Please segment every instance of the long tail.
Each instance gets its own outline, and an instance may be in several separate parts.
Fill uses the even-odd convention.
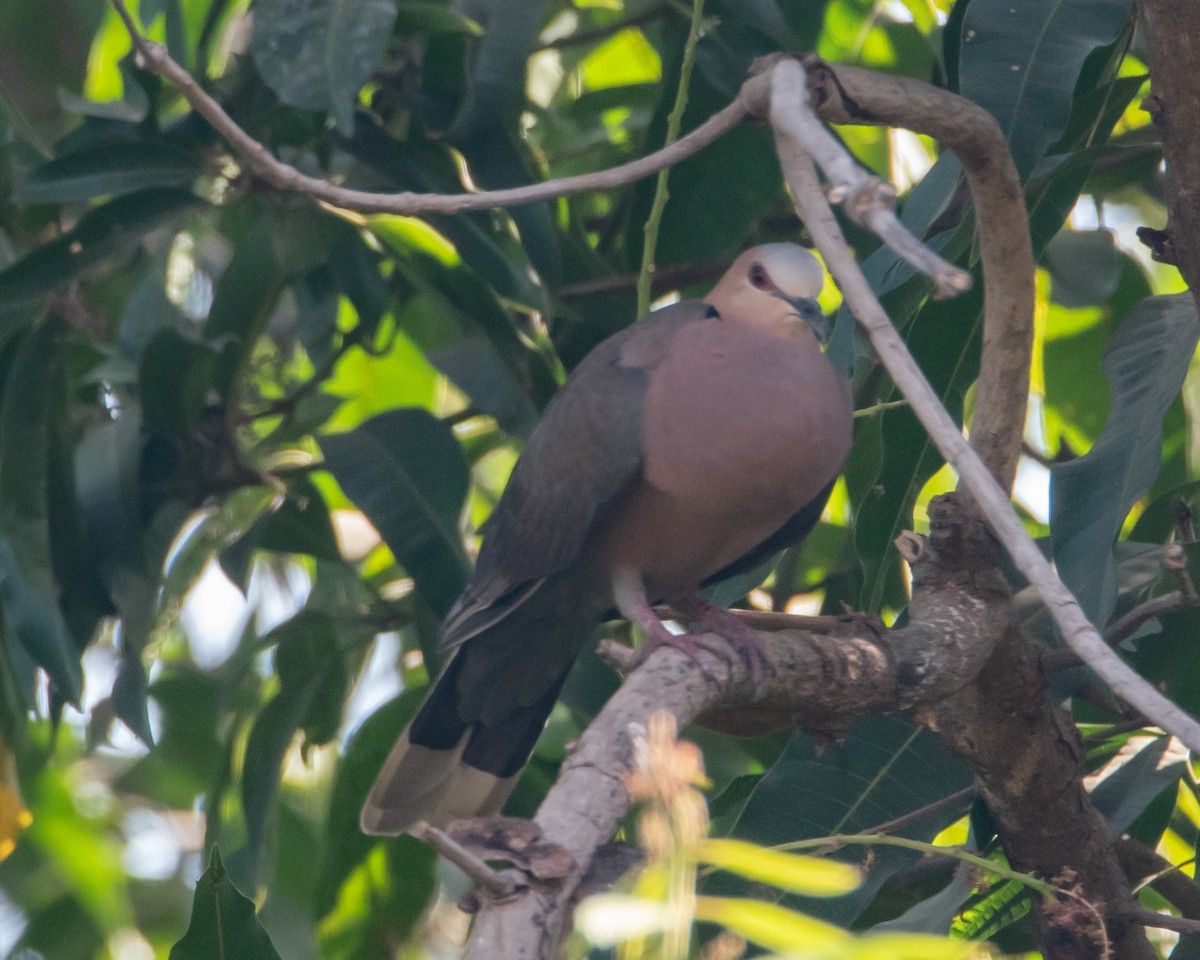
[[[497,813],[511,791],[542,730],[569,672],[569,665],[533,704],[523,705],[515,697],[510,708],[497,722],[488,722],[488,716],[468,722],[461,717],[478,713],[462,702],[460,676],[473,652],[470,645],[459,650],[434,685],[426,701],[391,751],[362,809],[360,824],[365,833],[387,835],[403,833],[421,820],[438,827],[452,820]]]

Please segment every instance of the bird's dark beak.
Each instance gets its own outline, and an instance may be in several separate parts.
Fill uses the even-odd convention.
[[[776,293],[793,308],[799,318],[811,328],[818,341],[823,344],[827,342],[831,331],[830,319],[823,312],[818,302],[814,299],[806,297],[790,297],[780,293]]]

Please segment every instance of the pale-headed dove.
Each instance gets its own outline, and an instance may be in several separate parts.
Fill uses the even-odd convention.
[[[603,616],[614,607],[645,630],[649,650],[666,643],[694,653],[691,638],[669,634],[650,609],[651,602],[668,601],[760,662],[731,614],[696,598],[703,585],[758,566],[778,550],[797,542],[815,525],[851,445],[852,410],[847,381],[830,365],[820,346],[828,325],[816,301],[824,275],[815,257],[794,244],[767,244],[742,253],[703,301],[689,300],[664,308],[602,342],[578,364],[536,425],[486,528],[474,574],[444,623],[442,643],[448,660],[422,707],[389,755],[362,810],[361,828],[375,834],[403,833],[421,819],[432,825],[498,812],[532,750],[577,654]]]

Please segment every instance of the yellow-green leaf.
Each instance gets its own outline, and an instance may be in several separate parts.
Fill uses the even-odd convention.
[[[736,839],[716,838],[705,841],[698,852],[697,859],[740,876],[792,892],[812,896],[837,896],[850,892],[860,884],[861,876],[857,868],[840,862],[778,851]]]
[[[852,935],[838,927],[771,903],[747,899],[699,897],[696,906],[696,919],[720,925],[765,948],[779,952],[794,951],[801,946],[815,955],[834,956],[835,948],[840,954],[853,940]]]

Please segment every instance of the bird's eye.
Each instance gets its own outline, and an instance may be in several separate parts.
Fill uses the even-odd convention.
[[[756,288],[760,290],[773,290],[774,286],[769,275],[764,267],[760,263],[756,262],[751,265],[749,272],[749,279],[751,284]]]

